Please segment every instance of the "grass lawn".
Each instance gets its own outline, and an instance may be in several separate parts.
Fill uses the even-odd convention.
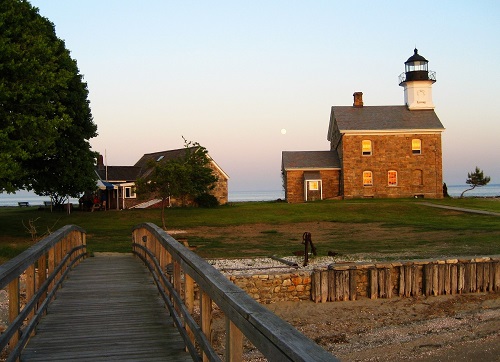
[[[189,208],[175,208],[166,210],[167,230],[182,230],[178,237],[187,238],[190,244],[197,247],[197,253],[204,257],[232,257],[286,255],[303,248],[301,244],[303,231],[310,231],[320,256],[332,251],[353,258],[360,255],[377,260],[393,260],[397,258],[422,258],[444,256],[500,254],[500,217],[466,213],[429,207],[421,204],[423,200],[403,199],[364,199],[360,200],[325,201],[299,204],[268,202],[233,203],[213,209]],[[134,210],[95,212],[83,212],[75,211],[70,215],[60,212],[51,212],[35,208],[3,207],[0,211],[0,263],[16,255],[34,243],[27,228],[30,223],[36,227],[38,238],[67,224],[76,224],[86,229],[89,250],[95,252],[106,251],[130,252],[131,229],[134,225],[144,222],[152,222],[161,226],[160,210]],[[500,199],[462,199],[428,200],[424,201],[452,206],[500,212]]]

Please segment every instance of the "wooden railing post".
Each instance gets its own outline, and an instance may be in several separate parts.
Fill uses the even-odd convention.
[[[54,271],[57,264],[56,261],[56,253],[55,248],[51,248],[48,252],[48,273],[49,275]],[[53,289],[54,285],[54,281],[52,281],[49,286],[49,292]]]
[[[210,342],[211,344],[211,339],[212,317],[212,300],[208,294],[201,290],[200,295],[200,299],[201,321],[201,327],[202,331]],[[209,360],[205,353],[203,353],[203,361],[205,362],[209,361]]]
[[[192,315],[194,310],[194,280],[187,274],[185,274],[185,289],[184,287],[185,293],[184,302],[189,313]],[[185,326],[188,335],[192,343],[195,341],[194,334],[189,327],[185,321],[184,327]],[[187,346],[186,349],[187,351]]]
[[[27,268],[26,273],[26,300],[29,301],[32,299],[35,294],[36,290],[35,268],[35,264],[32,264]],[[32,319],[35,313],[36,309],[36,306],[35,309],[31,310],[28,317],[28,321]]]
[[[230,319],[226,315],[225,319],[226,327],[226,345],[225,362],[239,362],[243,360],[243,334]]]
[[[43,284],[47,278],[47,272],[46,267],[47,269],[47,263],[46,254],[43,254],[38,260],[37,265],[38,263],[38,288],[43,285]],[[40,300],[44,300],[47,296],[47,292],[44,292],[41,297]]]
[[[19,278],[16,278],[10,282],[8,286],[9,304],[9,323],[12,323],[18,315],[20,311],[20,304],[19,306],[20,299]],[[9,344],[11,349],[18,343],[19,339],[19,331],[17,331],[10,340]]]

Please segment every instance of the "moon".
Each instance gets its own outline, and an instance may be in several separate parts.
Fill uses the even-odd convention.
[[[281,128],[281,134],[285,135],[287,131],[285,131],[287,130],[283,128],[282,130]]]

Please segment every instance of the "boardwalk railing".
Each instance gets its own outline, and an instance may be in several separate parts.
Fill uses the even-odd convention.
[[[9,326],[0,337],[0,348],[3,354],[8,353],[8,360],[16,360],[29,339],[35,332],[35,328],[46,309],[71,267],[77,263],[86,255],[86,235],[84,230],[75,225],[67,225],[46,237],[16,257],[0,266],[0,289],[7,287],[9,300]],[[21,298],[21,275],[25,285],[22,289],[26,293],[25,298]]]
[[[151,222],[135,226],[133,230],[133,252],[144,261],[152,273],[160,293],[184,340],[187,349],[195,361],[221,361],[211,342],[212,307],[214,302],[225,315],[226,335],[224,357],[226,361],[241,361],[243,354],[243,334],[269,361],[337,361],[336,358],[255,301],[245,292],[231,282],[212,266]],[[195,282],[199,290],[200,317],[196,319],[194,314],[195,296]]]

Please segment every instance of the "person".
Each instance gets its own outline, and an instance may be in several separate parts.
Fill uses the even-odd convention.
[[[443,183],[443,196],[445,197],[449,197],[449,196],[446,183]]]

